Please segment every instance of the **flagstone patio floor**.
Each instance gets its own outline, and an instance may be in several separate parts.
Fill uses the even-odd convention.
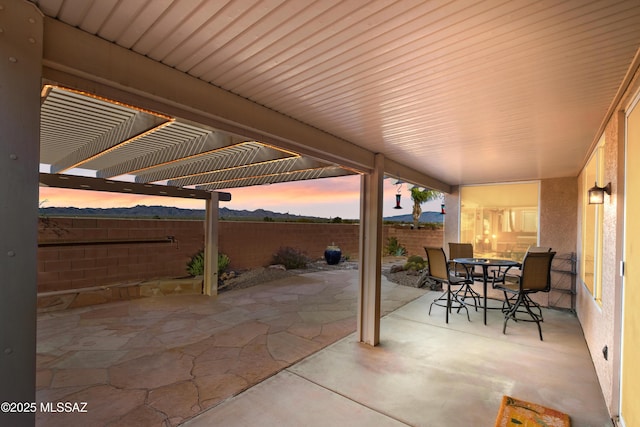
[[[187,296],[151,297],[38,315],[37,358],[37,402],[86,402],[86,413],[37,413],[37,426],[175,426],[243,391],[355,331],[357,307],[357,270],[335,270],[293,276],[249,288],[222,293],[216,298],[195,295]],[[391,283],[383,279],[382,307],[383,315],[423,295],[427,291]]]

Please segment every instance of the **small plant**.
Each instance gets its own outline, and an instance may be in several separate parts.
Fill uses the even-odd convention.
[[[205,262],[204,257],[204,251],[202,250],[192,256],[191,260],[187,264],[187,272],[192,276],[196,276],[203,275],[204,273]],[[222,253],[218,253],[218,275],[222,274],[230,264],[230,259],[226,254]]]
[[[205,252],[201,251],[192,256],[191,260],[187,264],[187,272],[192,276],[198,276],[204,274],[204,253]]]
[[[401,245],[398,241],[396,237],[389,237],[385,246],[385,255],[400,256],[406,255],[407,252],[405,247]]]
[[[273,256],[273,264],[280,264],[284,265],[286,269],[297,269],[306,268],[309,261],[308,257],[303,253],[299,250],[291,247],[280,247],[277,252]]]
[[[421,256],[415,255],[411,255],[408,259],[404,266],[404,270],[416,271],[420,271],[426,268],[426,262]]]
[[[230,263],[230,259],[226,254],[222,253],[218,253],[218,275],[221,275],[228,267]]]

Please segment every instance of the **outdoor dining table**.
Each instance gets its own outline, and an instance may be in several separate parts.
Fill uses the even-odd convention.
[[[484,314],[484,324],[487,325],[487,290],[489,278],[489,267],[502,268],[507,268],[500,273],[503,274],[512,267],[521,265],[519,263],[512,260],[504,259],[482,258],[456,258],[452,260],[455,263],[460,264],[466,267],[473,267],[478,266],[482,267],[483,277],[482,275],[483,287],[483,302],[482,306]]]

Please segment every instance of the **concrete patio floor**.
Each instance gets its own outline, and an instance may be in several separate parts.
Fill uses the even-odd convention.
[[[444,309],[434,306],[431,317],[427,315],[430,302],[438,293],[391,284],[383,278],[383,313],[380,346],[372,347],[358,343],[355,337],[357,272],[347,270],[306,274],[220,295],[217,299],[190,296],[143,299],[38,316],[38,401],[87,402],[87,414],[37,414],[37,426],[107,425],[112,426],[345,426],[493,426],[503,394],[555,408],[570,414],[573,426],[612,426],[579,323],[572,313],[544,309],[543,342],[539,341],[535,324],[511,323],[503,336],[500,311],[490,310],[486,327],[482,322],[482,312],[471,311],[471,323],[464,314],[453,314],[448,325],[444,321]]]

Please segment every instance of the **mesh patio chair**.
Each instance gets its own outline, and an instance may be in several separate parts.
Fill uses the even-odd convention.
[[[525,257],[522,264],[522,275],[518,276],[516,282],[505,281],[494,286],[495,288],[503,291],[505,298],[503,309],[505,316],[503,327],[503,334],[506,333],[507,322],[511,319],[515,321],[522,321],[535,322],[538,328],[540,340],[543,340],[540,322],[544,322],[540,305],[531,299],[530,295],[539,292],[549,292],[551,285],[550,275],[551,269],[551,264],[556,252],[528,252]]]
[[[468,310],[463,300],[458,297],[459,292],[464,288],[469,286],[474,281],[465,277],[457,277],[450,272],[446,256],[442,248],[438,248],[424,247],[427,255],[428,271],[428,278],[442,285],[445,292],[440,296],[432,301],[429,310],[429,316],[431,313],[431,309],[434,304],[446,308],[446,324],[449,319],[449,314],[453,309],[457,309],[458,314],[463,307],[467,313],[467,317],[470,322]]]
[[[449,258],[450,268],[455,275],[460,277],[475,278],[478,280],[482,280],[482,273],[465,267],[464,265],[454,263],[452,260],[458,258],[473,258],[474,256],[473,245],[469,243],[453,243],[449,242]]]
[[[504,279],[511,282],[517,282],[518,278],[522,274],[521,265],[519,267],[509,270],[508,274],[505,275]],[[552,248],[550,247],[534,246],[530,246],[525,254],[532,253],[538,253],[551,252]]]
[[[535,246],[531,246],[527,249],[527,253],[533,252],[537,253],[542,252],[551,252],[552,248],[550,247]]]
[[[483,272],[475,270],[474,266],[458,264],[452,261],[453,259],[460,258],[474,258],[473,245],[469,243],[453,243],[449,242],[449,264],[451,272],[457,277],[463,277],[475,281],[483,281]],[[468,298],[473,298],[474,303],[473,304],[477,311],[481,295],[470,286],[466,286],[459,291],[463,295],[457,294],[463,301]]]

